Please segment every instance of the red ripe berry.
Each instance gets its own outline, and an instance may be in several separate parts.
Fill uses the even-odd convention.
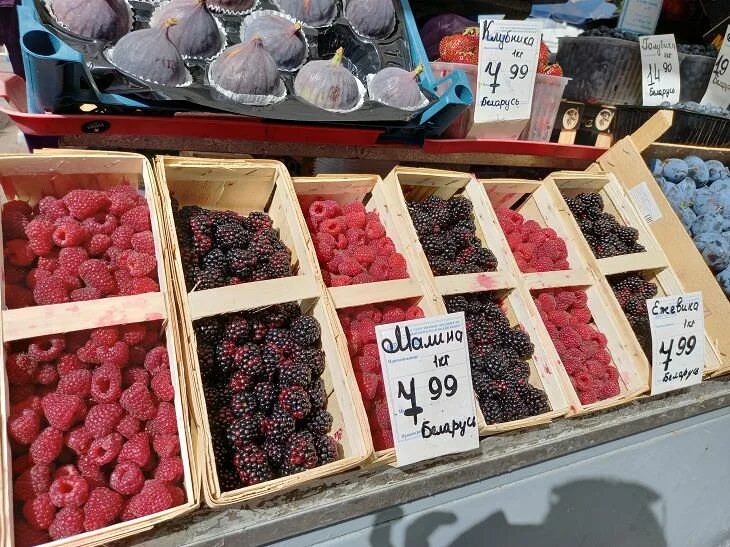
[[[37,218],[27,224],[25,231],[30,249],[36,254],[40,256],[48,255],[52,252],[54,245],[52,238],[56,228],[52,222]]]
[[[117,289],[116,283],[105,262],[98,259],[90,259],[81,264],[79,268],[79,275],[86,285],[95,288],[105,295],[114,293]]]
[[[162,371],[152,377],[151,386],[152,390],[159,400],[164,401],[173,401],[175,392],[171,382],[171,375],[169,370],[167,371]]]
[[[111,239],[108,235],[102,234],[96,234],[87,242],[86,249],[90,256],[98,257],[102,255],[111,247],[112,243]]]
[[[65,395],[58,393],[49,393],[42,398],[42,405],[45,416],[50,425],[57,429],[64,431],[69,430],[75,421],[83,403],[80,397],[72,395]]]
[[[157,269],[157,262],[154,256],[135,251],[131,251],[126,260],[125,267],[132,277],[143,277],[151,274]]]
[[[27,227],[29,220],[27,216],[19,212],[4,212],[2,216],[2,222],[3,236],[5,240],[22,239],[26,239],[25,228]]]
[[[56,392],[67,395],[74,395],[80,397],[87,397],[90,393],[92,373],[89,370],[84,369],[75,371],[60,378],[59,383]]]
[[[365,211],[351,211],[345,214],[344,218],[346,224],[348,228],[355,228],[364,229],[367,223],[367,219]]]
[[[79,507],[85,504],[89,495],[89,487],[87,481],[80,475],[68,475],[56,479],[51,485],[49,492],[52,503],[57,507]]]
[[[180,453],[180,443],[178,435],[174,434],[168,435],[156,435],[153,441],[153,447],[155,452],[162,458],[171,457]]]
[[[345,236],[348,242],[348,247],[354,247],[363,246],[367,244],[367,239],[364,231],[360,228],[354,227],[349,227],[345,232]]]
[[[611,361],[611,357],[609,353],[606,349],[601,349],[595,353],[593,357],[599,363],[604,366],[610,365]]]
[[[102,328],[93,329],[90,333],[90,338],[102,346],[109,347],[115,344],[119,339],[119,327],[100,327]]]
[[[116,188],[126,188],[119,191],[109,191],[108,194],[111,200],[110,211],[113,215],[120,216],[132,208],[137,205],[140,197],[134,189],[130,186],[125,185]],[[126,190],[127,187],[131,190]]]
[[[571,310],[571,314],[575,320],[579,323],[585,324],[591,321],[592,315],[588,308],[575,308],[575,307]]]
[[[169,370],[169,358],[167,350],[164,346],[156,346],[150,350],[145,358],[144,367],[154,375],[165,370]]]
[[[115,248],[122,250],[130,249],[132,246],[132,238],[135,232],[131,226],[125,225],[123,224],[114,230],[110,237]]]
[[[561,341],[565,344],[567,348],[575,347],[579,347],[582,341],[580,337],[574,328],[570,326],[565,326],[560,332],[559,336]]]
[[[67,433],[65,439],[65,444],[78,455],[86,454],[91,445],[93,437],[86,427],[80,426]]]
[[[94,406],[89,410],[85,420],[85,426],[89,433],[95,438],[101,437],[113,432],[123,415],[123,408],[117,403],[106,403],[104,404],[98,404]]]
[[[138,465],[131,461],[124,461],[117,464],[110,477],[110,485],[112,489],[123,495],[128,496],[134,495],[141,491],[145,481],[144,474]]]
[[[11,438],[22,445],[30,445],[38,435],[41,423],[39,415],[31,409],[24,409],[19,416],[11,417],[8,424],[8,432]]]
[[[374,446],[376,450],[384,450],[389,449],[394,447],[394,444],[392,430],[383,430],[377,431],[373,433],[373,440]]]
[[[32,291],[20,286],[11,284],[7,284],[5,288],[5,298],[8,309],[17,309],[34,305],[35,301]]]
[[[587,405],[592,404],[598,401],[598,394],[596,390],[592,388],[585,390],[578,393],[579,399],[582,405]]]
[[[104,527],[112,523],[117,516],[121,513],[123,503],[123,499],[121,495],[107,488],[101,487],[93,489],[86,504],[83,509],[84,513],[84,530],[89,531],[96,530]]]
[[[558,309],[567,310],[575,303],[576,299],[575,292],[571,291],[564,290],[559,292],[556,296],[556,306]]]
[[[83,220],[109,207],[111,202],[104,192],[92,190],[85,190],[74,190],[68,193],[63,199],[64,203],[73,217],[79,220]]]
[[[129,348],[124,342],[120,341],[110,347],[100,346],[97,349],[97,355],[102,364],[115,366],[121,368],[125,366],[129,359]]]
[[[52,467],[47,464],[37,464],[24,471],[15,481],[13,487],[13,493],[15,501],[28,501],[35,497],[48,492],[52,481],[51,477]]]
[[[10,355],[6,364],[6,370],[9,382],[16,385],[23,384],[30,382],[38,364],[27,354],[22,353]]]
[[[84,531],[83,524],[83,510],[73,507],[67,507],[56,513],[55,518],[48,531],[51,538],[55,540],[61,539],[77,535]]]
[[[332,217],[328,217],[328,209],[326,203],[323,201],[314,201],[309,207],[308,211],[310,220],[313,224],[315,228],[323,221]]]
[[[49,362],[53,361],[62,353],[65,348],[65,341],[63,337],[59,336],[46,336],[36,338],[28,345],[28,355],[37,362]]]
[[[351,285],[353,281],[351,277],[346,275],[342,275],[332,274],[330,277],[330,286],[335,287]]]
[[[580,391],[585,391],[591,388],[593,380],[590,374],[587,371],[576,374],[573,378],[575,381],[576,388]]]
[[[45,364],[47,365],[42,365],[37,368],[33,376],[33,381],[38,384],[48,386],[57,382],[59,378],[58,372],[55,366],[51,364]]]
[[[82,247],[67,247],[60,250],[58,259],[60,266],[71,272],[78,272],[82,263],[88,260],[88,252]]]
[[[72,219],[68,219],[57,225],[52,235],[53,243],[60,247],[74,247],[82,245],[86,238],[86,233],[82,226],[76,221]]]
[[[150,231],[151,229],[150,215],[148,206],[145,204],[136,206],[123,214],[120,219],[122,225],[127,225],[133,228],[135,232],[139,232]]]
[[[144,362],[144,358],[146,354],[145,350],[139,347],[130,348],[130,365],[133,361],[133,358],[139,362],[134,366],[125,368],[122,373],[123,387],[128,387],[138,382],[148,385],[150,381],[150,373],[141,366]]]
[[[93,441],[86,455],[92,464],[99,466],[103,466],[113,461],[119,454],[122,448],[124,438],[120,434],[115,432],[107,435],[103,437],[97,438]]]
[[[154,475],[155,479],[167,482],[177,482],[183,477],[183,465],[180,457],[175,456],[175,457],[162,458],[159,462]]]
[[[155,257],[154,237],[151,231],[142,231],[134,234],[131,239],[132,248],[138,252]]]
[[[49,494],[42,494],[39,496],[26,502],[23,507],[23,514],[26,520],[33,528],[45,530],[49,528],[53,522],[56,510],[55,506],[53,505]]]
[[[331,236],[335,237],[342,232],[342,224],[338,220],[334,219],[327,219],[320,223],[318,228],[320,232],[326,233],[331,235]]]
[[[36,255],[28,241],[21,239],[15,239],[7,242],[4,250],[4,254],[8,262],[12,265],[22,267],[31,265],[36,258]]]
[[[162,481],[154,480],[147,480],[144,485],[141,492],[130,499],[127,509],[134,518],[137,518],[153,514],[168,509],[173,506],[173,500],[165,485]]]
[[[63,433],[59,430],[52,427],[46,427],[32,443],[30,449],[30,454],[33,460],[37,464],[50,464],[57,458],[63,447]]]
[[[129,294],[134,295],[139,294],[143,294],[151,292],[158,292],[160,289],[158,284],[152,279],[145,277],[138,277],[132,279],[131,285],[129,288]]]
[[[378,375],[369,372],[355,373],[360,392],[364,400],[369,401],[374,401],[378,387],[379,379]]]
[[[384,311],[383,316],[383,323],[393,323],[405,320],[405,312],[402,308],[395,306],[387,306]]]
[[[33,464],[32,460],[28,454],[24,454],[13,459],[12,466],[12,474],[14,478],[18,477],[20,475],[31,468]]]
[[[536,271],[541,272],[555,271],[555,266],[552,260],[548,257],[540,257],[533,261],[533,266]]]
[[[419,306],[415,305],[408,308],[405,313],[406,315],[406,319],[409,320],[422,318],[426,317],[423,311]]]
[[[93,399],[98,403],[114,403],[119,400],[122,392],[122,374],[117,365],[113,364],[106,364],[94,370],[90,384],[90,393]]]
[[[139,383],[135,383],[124,390],[120,398],[121,405],[129,414],[138,419],[143,420],[151,420],[155,415],[157,411],[152,393],[148,389],[145,384]]]
[[[599,349],[605,349],[607,346],[607,340],[606,336],[602,333],[597,331],[595,331],[593,335],[593,340],[597,342],[599,347]]]
[[[158,405],[157,413],[152,421],[148,424],[152,435],[168,435],[177,434],[177,423],[175,409],[173,404],[168,402],[163,401]]]
[[[390,257],[395,251],[395,246],[391,238],[386,236],[370,243],[374,248],[378,256]]]
[[[385,230],[382,224],[378,218],[373,218],[368,221],[365,229],[365,233],[369,241],[378,240],[386,235]]]
[[[128,414],[126,414],[119,423],[116,428],[116,431],[120,433],[124,437],[128,439],[132,438],[135,434],[140,432],[142,428],[142,422]]]
[[[139,432],[126,441],[123,446],[118,458],[119,462],[129,461],[133,462],[140,467],[144,467],[149,463],[151,454],[148,435],[144,432]]]

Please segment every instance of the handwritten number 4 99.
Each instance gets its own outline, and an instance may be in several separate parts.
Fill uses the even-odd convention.
[[[485,67],[485,71],[488,75],[493,76],[493,82],[487,86],[492,88],[492,94],[496,93],[497,88],[502,84],[496,83],[502,66],[501,62],[494,63],[490,60]],[[517,78],[520,79],[524,79],[527,75],[529,71],[528,65],[524,64],[523,65],[513,64],[509,68],[510,74],[509,78],[513,80]]]
[[[444,378],[443,382],[437,377],[431,377],[428,384],[429,390],[431,394],[431,400],[438,400],[443,394],[447,397],[452,397],[458,391],[458,383],[456,377],[449,374]],[[411,403],[411,407],[404,410],[404,415],[408,417],[412,417],[416,426],[418,422],[418,415],[424,412],[423,408],[418,406],[415,387],[415,379],[411,378],[408,390],[401,380],[398,381],[398,398],[403,398]]]
[[[665,356],[663,363],[664,367],[664,371],[667,371],[672,359],[672,352],[674,348],[675,339],[677,341],[676,356],[689,355],[693,352],[696,346],[696,336],[692,335],[689,338],[682,336],[678,338],[672,338],[668,340],[662,340],[660,347],[659,354]]]

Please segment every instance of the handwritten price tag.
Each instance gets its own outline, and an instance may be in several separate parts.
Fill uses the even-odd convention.
[[[704,313],[702,293],[697,292],[680,295],[647,300],[652,339],[652,395],[659,394],[700,383],[702,379],[704,370]]]
[[[505,133],[494,137],[517,138],[530,118],[542,27],[540,23],[521,21],[499,20],[482,20],[480,26],[480,45],[474,123],[502,123],[501,129],[495,126],[495,131]]]
[[[667,100],[673,104],[680,101],[680,76],[678,55],[674,35],[654,35],[640,38],[640,45],[643,76],[643,106],[657,106]]]
[[[663,0],[624,0],[617,27],[619,30],[639,35],[654,34],[663,4]]]
[[[723,108],[730,108],[730,25],[727,30],[714,66],[706,92],[700,104],[714,105]]]
[[[376,333],[391,421],[398,465],[406,465],[440,456],[476,449],[478,445],[478,434],[465,322],[463,312],[441,316],[376,326]]]

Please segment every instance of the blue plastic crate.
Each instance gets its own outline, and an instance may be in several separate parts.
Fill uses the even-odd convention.
[[[124,109],[144,110],[154,108],[148,104],[125,95],[104,92],[99,89],[84,62],[83,55],[66,44],[44,26],[32,0],[23,0],[17,8],[20,28],[21,46],[26,74],[29,113],[42,113],[61,109],[66,105],[89,103]],[[395,137],[438,136],[471,104],[473,96],[466,75],[461,71],[456,71],[438,81],[433,74],[408,0],[400,0],[403,12],[405,27],[413,65],[424,64],[424,71],[421,76],[421,86],[436,93],[437,87],[447,82],[448,87],[429,108],[420,114],[417,120],[405,126],[397,127],[387,135]]]

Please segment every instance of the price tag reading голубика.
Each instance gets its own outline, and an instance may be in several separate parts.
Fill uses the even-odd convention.
[[[460,312],[446,315],[377,326],[376,331],[398,465],[406,465],[440,456],[477,449],[479,440],[464,314]]]
[[[655,395],[700,383],[704,372],[704,315],[702,292],[684,294],[647,300],[647,305],[651,331],[652,351],[652,386],[651,393]]]
[[[674,34],[644,36],[639,39],[643,74],[642,83],[644,106],[659,106],[662,102],[667,101],[674,104],[680,101],[680,77],[678,57]]]

